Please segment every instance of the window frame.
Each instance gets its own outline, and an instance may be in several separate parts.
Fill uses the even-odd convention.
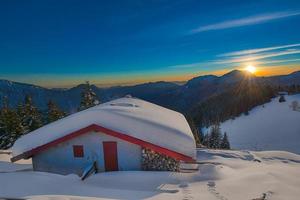
[[[73,157],[76,158],[83,158],[84,156],[84,146],[82,145],[73,145]]]

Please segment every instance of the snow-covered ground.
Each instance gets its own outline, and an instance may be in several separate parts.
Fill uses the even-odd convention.
[[[292,152],[300,154],[300,110],[294,111],[290,106],[292,101],[298,101],[300,107],[300,94],[297,95],[285,96],[286,102],[279,103],[279,97],[275,98],[270,102],[262,106],[258,106],[250,111],[248,116],[242,115],[232,120],[228,120],[221,124],[221,128],[222,132],[227,132],[232,148],[237,149],[262,150],[280,150]]]
[[[79,177],[75,175],[71,175],[65,176],[40,172],[26,171],[18,169],[28,169],[29,163],[8,164],[9,155],[0,154],[0,197],[6,197],[38,199],[124,199],[132,200],[137,199],[158,199],[187,200],[191,199],[220,200],[249,200],[257,198],[261,198],[265,195],[266,199],[290,199],[299,199],[300,193],[300,155],[279,151],[251,152],[247,151],[203,150],[197,150],[198,162],[205,162],[200,164],[199,171],[194,173],[148,172],[139,171],[123,172],[100,173],[89,177],[86,181],[81,181]],[[15,173],[12,169],[18,170]]]
[[[31,159],[25,160],[20,160],[16,162],[16,164],[10,162],[11,155],[11,151],[5,150],[0,150],[0,173],[5,172],[10,172],[21,171],[32,170],[32,163]],[[1,191],[1,186],[0,189]]]

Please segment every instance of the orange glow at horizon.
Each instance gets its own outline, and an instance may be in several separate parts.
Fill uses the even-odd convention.
[[[143,72],[136,74],[124,74],[117,76],[112,75],[108,76],[103,76],[94,74],[90,75],[85,75],[77,74],[60,77],[49,75],[50,76],[43,75],[23,76],[25,75],[12,77],[11,76],[10,80],[20,82],[32,84],[50,88],[56,88],[63,87],[68,88],[73,87],[79,84],[83,83],[88,80],[92,84],[94,84],[100,87],[108,87],[122,85],[133,85],[145,83],[150,82],[165,81],[172,82],[184,82],[198,76],[208,75],[212,75],[221,76],[235,69],[240,70],[245,70],[245,66],[243,67],[236,67],[217,70],[209,71],[211,70],[203,70],[196,72],[191,72],[163,73],[143,73]],[[287,65],[283,66],[255,66],[255,70],[254,74],[257,76],[266,76],[283,75],[291,73],[300,70],[300,65]],[[6,77],[0,77],[0,78],[7,79]]]
[[[257,70],[255,74],[258,76],[267,76],[284,75],[289,74],[293,72],[298,71],[300,70],[300,66],[269,66],[267,67],[261,67],[257,68]]]

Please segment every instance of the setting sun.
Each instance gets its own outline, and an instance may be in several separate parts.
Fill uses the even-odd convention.
[[[255,73],[256,71],[256,67],[252,66],[253,65],[249,65],[244,69],[251,73]]]

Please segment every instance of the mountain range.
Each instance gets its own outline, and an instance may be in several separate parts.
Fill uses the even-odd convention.
[[[199,76],[187,81],[185,84],[178,84],[171,82],[163,82],[165,81],[147,83],[130,86],[119,86],[107,88],[100,88],[92,84],[92,88],[99,98],[102,103],[117,98],[122,97],[129,94],[135,97],[143,99],[169,108],[183,112],[189,109],[194,105],[205,100],[213,95],[221,93],[235,86],[242,81],[252,81],[259,82],[276,86],[279,85],[291,85],[293,84],[300,85],[300,70],[287,75],[283,75],[266,77],[258,77],[245,71],[234,70],[221,76],[209,75]],[[8,96],[10,106],[14,107],[24,100],[24,95],[31,95],[34,102],[40,110],[45,110],[47,107],[47,103],[50,99],[57,103],[62,109],[68,112],[76,112],[80,102],[80,96],[83,86],[81,85],[68,89],[51,89],[29,84],[15,82],[7,80],[0,80],[0,102],[4,96]]]

